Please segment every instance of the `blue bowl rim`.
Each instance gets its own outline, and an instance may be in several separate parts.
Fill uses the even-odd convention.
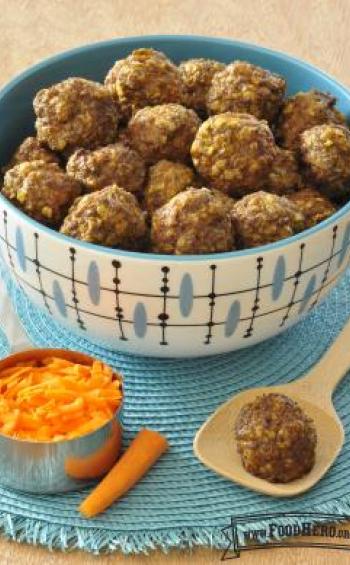
[[[255,255],[265,252],[280,249],[308,236],[316,233],[331,225],[347,214],[350,210],[350,201],[331,216],[318,224],[293,236],[262,246],[241,250],[227,252],[196,255],[171,255],[129,251],[116,248],[111,248],[87,242],[64,235],[36,221],[17,208],[0,193],[0,200],[17,215],[35,228],[40,230],[69,244],[84,248],[94,252],[98,250],[109,255],[129,257],[135,259],[177,262],[199,262],[233,259],[244,256]],[[18,74],[0,90],[0,102],[6,96],[22,81],[36,72],[44,69],[49,65],[63,60],[67,57],[82,52],[88,52],[97,48],[106,46],[125,45],[133,41],[143,40],[156,43],[167,41],[200,43],[204,41],[208,43],[228,45],[234,47],[242,47],[253,52],[258,50],[296,65],[308,71],[315,72],[331,82],[343,91],[345,95],[350,96],[350,91],[330,75],[307,62],[282,52],[267,48],[254,43],[238,41],[227,38],[221,38],[198,35],[184,35],[158,34],[156,35],[131,36],[90,43],[45,58]]]

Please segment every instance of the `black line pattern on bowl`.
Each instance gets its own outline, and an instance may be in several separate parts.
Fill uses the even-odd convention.
[[[348,260],[344,262],[345,267],[341,271],[334,270],[335,275],[329,278],[334,263],[333,259],[341,254],[347,254],[349,260],[350,242],[342,240],[341,248],[335,251],[336,241],[340,239],[335,226],[332,230],[332,243],[329,257],[315,264],[302,269],[305,243],[300,246],[299,265],[297,272],[284,278],[284,282],[294,280],[292,297],[287,304],[266,311],[262,310],[259,301],[261,289],[272,287],[273,281],[262,284],[257,261],[257,281],[254,287],[220,293],[216,292],[215,283],[217,274],[216,267],[211,271],[212,277],[212,292],[205,294],[193,294],[193,299],[209,301],[209,319],[195,323],[172,323],[169,319],[169,311],[168,304],[169,300],[179,300],[179,294],[171,294],[169,283],[169,266],[161,267],[162,281],[161,294],[153,293],[146,294],[123,290],[120,286],[119,270],[121,266],[120,261],[112,264],[117,270],[115,279],[119,279],[113,288],[100,286],[100,291],[113,292],[116,298],[116,307],[121,308],[120,299],[122,295],[138,296],[138,298],[147,297],[162,298],[162,311],[158,317],[160,322],[146,322],[146,327],[161,327],[161,345],[168,345],[167,328],[208,328],[207,341],[212,342],[213,334],[211,330],[215,326],[225,326],[228,318],[214,321],[214,309],[218,301],[223,297],[241,295],[254,291],[255,297],[251,315],[239,318],[238,323],[249,322],[248,331],[256,319],[281,312],[285,313],[283,320],[287,319],[293,306],[302,302],[304,297],[296,299],[297,288],[302,275],[325,265],[324,276],[320,287],[312,291],[310,296],[318,301],[324,289],[334,283],[347,266]],[[37,245],[34,259],[25,254],[24,249],[17,250],[17,246],[9,240],[6,211],[3,210],[4,223],[3,225],[4,233],[0,235],[0,240],[4,243],[7,254],[8,263],[19,285],[23,289],[22,284],[40,294],[44,300],[46,310],[51,313],[52,303],[57,304],[55,296],[51,296],[43,286],[42,272],[46,271],[71,282],[72,296],[77,300],[72,303],[65,304],[66,308],[75,310],[78,328],[86,330],[85,323],[81,316],[88,316],[113,321],[117,320],[121,335],[120,339],[128,340],[125,333],[125,325],[131,325],[135,323],[134,319],[125,319],[123,310],[116,312],[116,316],[105,315],[83,308],[79,305],[78,294],[79,287],[86,288],[88,283],[75,278],[76,249],[70,247],[71,277],[45,266],[39,259],[39,246]],[[29,282],[17,272],[13,254],[20,252],[24,259],[39,269],[38,278],[39,288]]]
[[[328,278],[331,265],[334,255],[334,251],[337,237],[338,225],[335,225],[333,228],[332,242],[331,246],[331,250],[329,258],[327,262],[323,277],[319,288],[315,298],[311,305],[310,306],[309,310],[313,309],[317,304],[319,300],[321,293]]]
[[[345,245],[332,254],[333,255],[307,268],[301,270],[301,276],[314,270],[323,265],[327,265],[331,259],[332,260],[341,254],[347,246]],[[124,290],[119,288],[118,296],[135,296],[141,298],[161,298],[161,295],[154,293],[142,293]],[[227,292],[216,292],[216,298],[240,295],[251,292],[256,290],[256,285],[239,290]],[[55,275],[65,280],[71,281],[71,277],[55,270],[41,263],[41,270]],[[6,246],[8,245],[11,250],[17,252],[16,247],[8,241],[0,233],[0,240],[4,242]],[[115,288],[110,287],[100,286],[100,290],[106,292],[115,294]],[[194,294],[192,299],[208,299],[208,294]],[[75,284],[88,287],[88,282],[75,278]],[[260,290],[272,287],[274,283],[269,283],[260,284]],[[171,294],[170,291],[167,295],[167,299],[179,299],[179,294]],[[284,278],[283,283],[287,282],[295,278],[295,273],[294,273]],[[25,260],[34,264],[35,259],[29,256],[25,255]]]
[[[120,303],[120,293],[121,295],[120,286],[120,280],[119,271],[122,266],[121,262],[117,260],[113,260],[112,265],[114,269],[114,275],[113,279],[115,299],[115,313],[116,313],[115,317],[118,323],[119,331],[120,332],[119,339],[122,341],[129,341],[125,334],[124,329],[123,323],[124,317],[123,309]]]
[[[260,287],[261,277],[261,272],[263,268],[263,257],[259,256],[257,259],[257,263],[256,267],[257,271],[257,280],[255,290],[255,296],[252,308],[252,315],[250,319],[250,323],[243,336],[245,338],[250,338],[253,333],[254,323],[257,316],[257,312],[259,311],[260,307],[260,293],[261,285]]]
[[[169,315],[167,311],[167,304],[168,294],[171,288],[168,286],[169,280],[168,273],[169,275],[170,269],[168,266],[163,266],[161,269],[162,275],[163,273],[162,280],[163,285],[159,288],[162,294],[162,312],[158,316],[160,322],[159,324],[161,328],[161,338],[160,345],[164,346],[168,346],[166,331],[168,324]]]
[[[34,236],[35,254],[35,258],[33,262],[35,266],[35,270],[37,277],[39,285],[40,293],[43,299],[44,304],[49,313],[52,314],[50,306],[47,300],[47,294],[44,288],[42,278],[41,269],[41,265],[39,259],[39,234],[35,231],[33,235]]]
[[[69,250],[70,254],[71,270],[71,282],[72,302],[73,302],[76,315],[77,322],[81,330],[86,330],[85,324],[81,317],[79,305],[79,300],[77,294],[75,275],[76,249],[72,247]]]
[[[189,324],[166,323],[167,328],[185,328],[189,327],[198,328],[207,328],[208,324],[206,321],[202,323]],[[266,311],[256,314],[255,319],[264,317],[284,311],[288,308],[288,304]],[[104,315],[91,311],[80,308],[81,314],[112,321],[115,321],[115,316]],[[323,288],[323,290],[332,285],[347,269],[349,265],[347,263],[344,268],[336,273],[336,275],[327,281]],[[32,285],[17,273],[17,276],[23,284],[35,292],[40,293],[40,289]],[[246,322],[251,320],[251,315],[239,318],[239,322]],[[227,319],[215,322],[215,326],[222,326],[226,324]],[[123,318],[123,324],[134,324],[134,320]],[[147,322],[147,326],[159,327],[161,325],[156,322]],[[304,297],[294,301],[294,305],[297,305],[303,302]],[[75,310],[75,306],[71,304],[65,303],[66,308]],[[56,298],[46,293],[46,297],[54,302]],[[319,289],[315,289],[310,296],[312,297],[316,295]]]
[[[214,319],[214,315],[215,301],[216,295],[215,291],[216,275],[217,265],[214,264],[210,265],[211,275],[211,287],[209,295],[208,293],[209,303],[209,319],[207,323],[208,328],[208,332],[205,338],[204,345],[208,345],[211,343],[213,335],[213,328],[215,324]]]
[[[291,299],[289,301],[285,315],[284,315],[280,324],[280,327],[283,327],[288,319],[291,311],[293,307],[296,303],[295,299],[297,291],[300,281],[300,279],[303,273],[302,270],[302,266],[305,246],[305,242],[300,245],[299,261],[298,268],[294,275],[294,282]]]

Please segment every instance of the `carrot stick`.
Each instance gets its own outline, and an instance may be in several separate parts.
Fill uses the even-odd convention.
[[[168,445],[166,438],[156,431],[145,429],[141,429],[126,451],[112,469],[82,503],[79,507],[80,512],[87,518],[93,517],[107,509],[111,504],[117,500],[139,481],[167,449]]]

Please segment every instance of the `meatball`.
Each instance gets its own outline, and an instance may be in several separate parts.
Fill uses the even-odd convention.
[[[72,205],[64,221],[60,231],[64,234],[85,241],[110,247],[116,247],[133,250],[142,248],[146,233],[146,226],[144,214],[140,208],[134,195],[115,185],[111,185],[97,192],[90,193],[79,198]]]
[[[332,202],[325,196],[312,187],[305,187],[292,194],[288,195],[288,199],[298,206],[304,215],[305,221],[305,229],[309,228],[319,223],[336,212],[336,209]]]
[[[153,252],[179,255],[213,253],[228,251],[234,249],[234,237],[231,218],[226,208],[213,192],[206,188],[191,188],[174,196],[167,204],[155,211],[152,218],[151,241]]]
[[[143,186],[146,172],[145,164],[143,160],[137,152],[121,143],[116,143],[93,150],[79,149],[69,158],[67,165],[67,172],[69,175],[82,183],[88,191],[92,192],[103,188],[112,184],[116,184],[131,192],[140,192]]]
[[[277,149],[272,132],[265,121],[260,121],[251,115],[228,112],[211,117],[202,124],[197,133],[191,149],[193,162],[200,175],[213,187],[236,196],[254,191],[261,187],[270,170],[273,161],[277,154]]]
[[[165,160],[161,160],[149,169],[148,181],[146,186],[144,199],[146,209],[151,213],[165,204],[177,194],[193,184],[195,179],[194,171],[189,167],[181,163]]]
[[[222,206],[226,209],[227,213],[231,215],[234,209],[235,203],[236,205],[237,200],[224,193],[221,191],[214,189],[210,189],[212,193],[220,202]]]
[[[27,137],[21,144],[17,149],[8,165],[4,170],[8,170],[21,163],[31,161],[43,161],[47,163],[54,163],[59,164],[59,160],[57,155],[49,149],[40,143],[36,137]]]
[[[350,182],[350,131],[346,128],[342,126],[333,124],[323,124],[312,128],[303,132],[301,136],[301,154],[310,180],[318,184],[321,190],[337,199],[343,192],[342,187]]]
[[[237,235],[237,240],[242,248],[254,247],[274,242],[287,237],[291,236],[305,228],[305,222],[304,215],[300,209],[293,203],[285,197],[260,191],[244,197],[235,204],[232,215]]]
[[[77,196],[81,193],[81,188],[79,183],[68,177],[56,163],[48,163],[41,160],[20,163],[6,173],[4,179],[3,194],[17,206],[30,216],[38,221],[53,227],[58,227],[62,221],[69,207]]]
[[[315,462],[315,454],[317,442],[317,434],[313,420],[307,416],[297,403],[290,398],[281,394],[271,393],[266,395],[259,396],[252,402],[242,408],[235,424],[235,437],[244,468],[250,473],[273,483],[286,483],[302,477],[311,470]]]
[[[269,71],[244,61],[237,61],[230,64],[222,71],[214,75],[207,97],[207,109],[210,114],[218,114],[230,111],[251,114],[260,119],[264,119],[271,123],[275,120],[281,106],[285,92],[286,82],[281,76],[274,74]]]
[[[280,195],[286,194],[294,191],[302,182],[298,167],[298,162],[295,153],[288,150],[278,149],[277,154],[272,164],[270,172],[267,177],[266,181],[265,190]]]
[[[276,137],[282,146],[289,149],[298,149],[300,142],[300,134],[304,131],[318,125],[330,123],[341,124],[345,124],[345,117],[335,107],[336,99],[328,94],[313,90],[306,92],[299,92],[294,96],[285,101],[280,114],[276,130]]]
[[[164,54],[152,49],[142,48],[134,51],[125,59],[117,61],[107,75],[105,84],[115,99],[123,117],[127,119],[135,112],[143,107],[169,103],[183,103],[183,86],[179,70]]]
[[[201,58],[185,60],[179,66],[179,70],[184,86],[184,104],[189,107],[194,109],[199,112],[206,112],[206,102],[207,94],[212,82],[213,77],[216,73],[225,69],[225,65],[224,64],[214,60]]]
[[[145,159],[148,163],[154,163],[162,159],[166,159],[182,161],[188,161],[190,157],[190,148],[196,133],[200,125],[200,120],[194,111],[177,104],[165,104],[156,106],[143,108],[136,113],[129,122],[127,130],[131,146],[139,152]]]
[[[81,78],[70,78],[48,88],[39,91],[34,100],[34,108],[36,116],[36,128],[39,141],[47,144],[52,150],[63,151],[70,153],[77,148],[81,147],[94,148],[100,145],[111,143],[117,135],[118,115],[116,106],[110,93],[105,87],[97,83]]]

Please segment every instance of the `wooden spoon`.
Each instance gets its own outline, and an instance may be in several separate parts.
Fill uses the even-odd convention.
[[[344,441],[344,430],[332,403],[332,394],[337,385],[344,376],[350,367],[350,320],[321,360],[303,377],[291,383],[276,386],[253,388],[238,394],[219,407],[215,412],[202,426],[196,434],[193,445],[195,454],[203,464],[232,481],[251,489],[271,496],[282,497],[294,496],[309,490],[322,478],[331,466],[340,452]],[[270,393],[280,393],[288,396],[297,402],[300,406],[314,421],[316,427],[318,440],[315,465],[306,476],[288,483],[272,483],[248,473],[242,465],[234,437],[234,426],[240,409],[258,396]]]

